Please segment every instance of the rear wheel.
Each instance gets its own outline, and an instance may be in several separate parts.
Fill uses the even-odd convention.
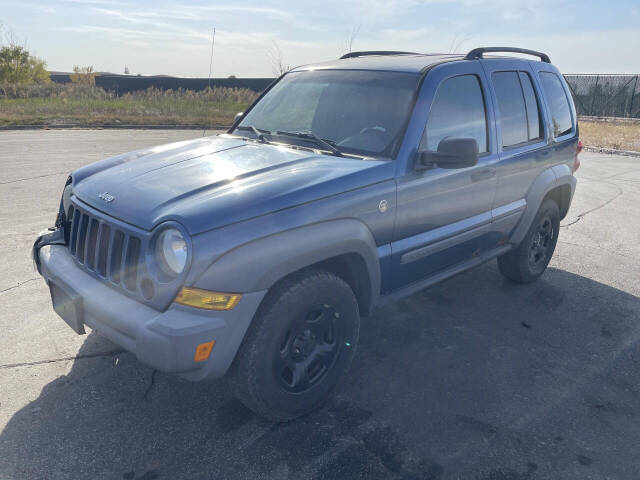
[[[295,274],[278,284],[268,295],[255,318],[236,358],[231,374],[231,378],[236,396],[248,407],[263,417],[279,421],[295,418],[316,408],[327,398],[346,373],[354,356],[359,332],[359,313],[356,299],[349,285],[337,276],[325,271],[313,270]]]
[[[529,283],[534,281],[545,271],[554,252],[558,237],[560,218],[558,206],[553,200],[547,199],[542,204],[525,237],[518,247],[499,257],[498,264],[501,273],[511,280],[521,283]]]

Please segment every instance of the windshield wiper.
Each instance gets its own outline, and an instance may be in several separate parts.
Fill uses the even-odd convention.
[[[277,135],[290,136],[310,140],[337,156],[344,157],[343,153],[337,148],[328,140],[320,138],[311,131],[300,132],[296,132],[276,131],[275,134]]]
[[[265,139],[264,134],[259,129],[252,125],[243,125],[245,126],[240,126],[236,127],[236,130],[245,130],[250,131],[255,135],[256,139],[263,143],[270,143]],[[264,132],[267,133],[271,133],[265,130]]]

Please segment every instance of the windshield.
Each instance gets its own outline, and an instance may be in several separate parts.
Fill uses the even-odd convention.
[[[417,74],[371,71],[329,70],[292,72],[286,75],[248,112],[238,126],[243,135],[248,132],[257,137],[256,131],[276,138],[278,142],[297,144],[325,150],[320,141],[328,143],[343,153],[391,157],[400,141],[420,78]]]

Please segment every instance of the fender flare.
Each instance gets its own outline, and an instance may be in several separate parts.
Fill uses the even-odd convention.
[[[357,219],[339,219],[307,225],[250,241],[227,252],[220,257],[200,276],[195,285],[199,288],[217,291],[242,293],[259,291],[271,288],[276,282],[294,272],[314,264],[345,254],[358,254],[366,267],[370,293],[370,304],[375,304],[380,292],[381,273],[376,243],[368,227]]]
[[[569,166],[565,164],[561,164],[549,168],[540,173],[531,186],[526,196],[527,207],[520,220],[511,237],[511,243],[518,245],[523,240],[541,205],[548,193],[555,188],[562,185],[569,185],[571,189],[571,196],[573,196],[576,184],[576,179],[571,173]]]

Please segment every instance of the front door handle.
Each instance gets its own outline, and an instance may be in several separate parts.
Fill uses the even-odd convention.
[[[473,173],[471,177],[473,182],[487,180],[496,176],[496,169],[494,168],[488,168]]]

